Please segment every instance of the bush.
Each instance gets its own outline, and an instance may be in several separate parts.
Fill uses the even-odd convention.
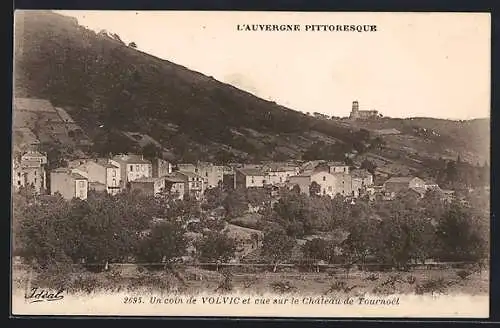
[[[347,282],[342,280],[337,280],[331,284],[329,288],[325,293],[326,294],[328,294],[334,292],[342,292],[347,293],[351,291],[353,289],[357,287],[356,285],[352,286],[348,286]]]
[[[440,278],[436,279],[430,279],[426,281],[425,281],[421,284],[417,284],[416,288],[415,289],[416,294],[422,295],[423,294],[428,293],[432,293],[436,292],[443,293],[445,292],[448,285],[443,278]]]
[[[225,270],[223,274],[223,280],[215,290],[215,292],[221,291],[225,292],[230,291],[233,289],[232,280],[232,273],[229,271]]]
[[[409,275],[408,277],[407,275],[406,282],[410,284],[414,284],[416,281],[416,277],[412,275]]]
[[[297,290],[297,288],[292,285],[291,284],[289,281],[282,281],[278,282],[275,282],[271,283],[271,286],[274,292],[281,293],[281,294],[285,293],[289,293]]]
[[[247,277],[243,282],[244,289],[245,288],[249,288],[256,283],[257,283],[258,279],[257,277]]]
[[[76,278],[72,283],[71,286],[68,291],[77,292],[85,292],[91,294],[89,293],[95,292],[98,288],[98,282],[99,284],[97,277],[94,276],[96,275],[79,274]]]
[[[364,279],[371,281],[374,281],[379,279],[378,275],[374,273],[371,274]]]
[[[472,271],[468,270],[460,270],[458,271],[457,272],[457,276],[463,280],[468,278],[471,274],[472,276]]]

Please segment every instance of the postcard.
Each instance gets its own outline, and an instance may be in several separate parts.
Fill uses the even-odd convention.
[[[50,315],[204,317],[425,318],[485,318],[489,317],[490,145],[490,17],[487,13],[147,11],[56,11],[19,10],[15,12],[12,141],[12,220],[11,295],[13,315]]]

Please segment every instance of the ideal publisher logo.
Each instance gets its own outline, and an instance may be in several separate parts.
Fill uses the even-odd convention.
[[[30,303],[59,301],[63,299],[64,297],[63,292],[64,294],[64,290],[61,289],[56,291],[52,291],[47,289],[39,289],[38,287],[34,287],[25,295],[25,299]]]

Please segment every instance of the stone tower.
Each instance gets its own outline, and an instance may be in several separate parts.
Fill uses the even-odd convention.
[[[357,119],[359,116],[359,102],[357,101],[353,101],[352,104],[352,109],[350,114],[350,118],[353,119]]]

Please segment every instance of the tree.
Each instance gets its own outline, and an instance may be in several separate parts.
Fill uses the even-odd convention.
[[[140,262],[157,263],[162,262],[169,263],[171,260],[184,254],[187,242],[184,236],[184,231],[180,224],[172,222],[162,222],[153,226],[150,233],[140,241],[137,254],[137,258]]]
[[[83,259],[90,269],[100,270],[107,267],[109,261],[121,259],[131,254],[134,250],[136,239],[135,231],[128,226],[124,224],[122,214],[124,214],[120,209],[117,203],[111,201],[110,197],[90,197],[85,201],[74,199],[71,203],[71,212],[70,217],[72,229],[78,232],[79,236],[74,242],[75,246],[71,255],[74,260]]]
[[[218,232],[208,231],[203,233],[203,237],[196,244],[198,255],[198,260],[205,262],[225,262],[229,260],[234,256],[236,249],[236,241],[232,238],[228,236],[227,232]]]
[[[441,191],[432,189],[426,192],[421,202],[424,208],[425,214],[428,217],[433,219],[438,220],[442,217],[445,211],[445,203],[443,199]]]
[[[360,168],[363,169],[365,169],[373,175],[375,174],[375,171],[377,167],[375,163],[369,160],[365,159],[361,164]]]
[[[304,259],[309,260],[316,262],[321,260],[330,263],[332,263],[335,256],[335,248],[337,245],[332,241],[327,240],[320,238],[316,238],[307,241],[302,248]]]
[[[316,196],[318,196],[321,192],[321,186],[315,181],[313,181],[310,186],[309,188],[309,192],[311,197]]]
[[[379,244],[380,240],[378,234],[378,228],[379,222],[369,219],[362,220],[359,220],[349,228],[349,236],[343,243],[343,247],[346,263],[355,263],[359,261],[364,264],[369,256],[374,256],[379,248]]]
[[[16,222],[18,220],[19,224],[16,228],[16,243],[18,252],[23,258],[29,262],[34,262],[43,269],[48,268],[56,262],[71,262],[70,256],[74,243],[78,235],[70,226],[68,222],[70,211],[68,204],[62,197],[56,195],[42,202],[16,203],[16,206],[21,206],[14,213]]]
[[[437,234],[439,245],[438,252],[438,256],[441,260],[448,261],[472,261],[477,262],[484,259],[487,255],[487,247],[488,229],[485,228],[485,221],[473,216],[470,210],[455,201],[448,210],[444,214],[437,227]]]
[[[343,228],[347,229],[350,222],[351,217],[351,208],[350,203],[346,202],[346,198],[340,194],[337,194],[332,200],[332,218],[331,223],[330,230],[337,228]]]
[[[293,249],[296,243],[295,239],[289,237],[283,229],[274,228],[270,228],[264,232],[262,249],[263,251],[263,255],[271,260],[274,265],[273,272],[276,272],[278,265],[290,257]]]
[[[145,159],[153,159],[161,156],[161,150],[156,145],[152,143],[149,143],[142,147],[141,152]]]
[[[206,189],[204,195],[205,204],[204,207],[208,209],[215,209],[224,205],[225,198],[227,197],[227,193],[223,191],[224,190],[220,187],[218,188],[214,188]]]
[[[137,44],[135,42],[131,42],[127,45],[130,47],[136,49],[137,48]]]
[[[226,211],[228,217],[236,217],[240,216],[245,213],[248,208],[248,203],[246,199],[246,191],[243,189],[236,189],[229,191],[224,201],[224,207]]]
[[[299,185],[297,184],[296,184],[292,187],[291,191],[296,194],[300,194],[301,190]]]
[[[246,189],[246,199],[249,204],[256,206],[262,205],[270,201],[270,193],[268,190],[259,188],[248,188],[250,189]]]

